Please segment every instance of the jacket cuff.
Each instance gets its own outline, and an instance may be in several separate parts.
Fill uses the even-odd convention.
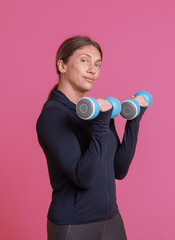
[[[95,119],[90,120],[89,122],[91,125],[94,132],[95,133],[99,135],[103,134],[107,134],[109,130],[109,125],[112,113],[112,112],[113,107],[112,109],[108,110],[109,111],[102,112],[100,111],[98,115]]]
[[[143,118],[142,117],[144,114],[147,108],[148,107],[144,107],[140,106],[140,111],[139,115],[135,118],[131,120],[128,121],[133,122],[141,122],[139,121]]]

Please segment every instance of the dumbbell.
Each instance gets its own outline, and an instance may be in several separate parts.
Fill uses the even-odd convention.
[[[140,106],[138,102],[134,99],[128,99],[124,101],[121,104],[121,111],[120,113],[122,117],[128,120],[131,120],[138,116],[140,112]],[[140,91],[138,92],[134,95],[135,97],[139,95],[142,95],[147,102],[148,103],[148,107],[146,108],[149,108],[151,106],[152,102],[152,97],[150,93],[146,91]]]
[[[79,117],[85,120],[94,119],[99,114],[100,108],[99,104],[97,100],[91,97],[82,97],[78,102],[76,106],[76,112]],[[121,105],[118,99],[111,97],[107,97],[103,99],[105,99],[109,101],[109,103],[113,106],[112,115],[111,113],[111,118],[113,118],[119,115],[121,111]]]

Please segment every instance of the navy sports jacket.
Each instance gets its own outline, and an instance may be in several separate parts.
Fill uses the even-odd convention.
[[[98,116],[92,120],[83,120],[78,117],[76,113],[76,105],[69,100],[61,91],[54,89],[49,100],[45,103],[36,125],[39,142],[46,156],[51,186],[53,190],[51,202],[48,213],[48,219],[54,223],[59,224],[80,224],[94,222],[108,219],[116,215],[118,208],[116,201],[116,192],[115,179],[123,179],[126,175],[134,155],[137,141],[139,126],[139,122],[146,108],[141,107],[141,113],[134,119],[126,122],[124,136],[121,144],[115,129],[114,120],[110,118],[112,111],[100,112]]]

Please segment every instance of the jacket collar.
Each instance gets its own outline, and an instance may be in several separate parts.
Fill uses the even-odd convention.
[[[51,95],[49,99],[50,100],[54,100],[59,102],[69,107],[70,108],[75,110],[76,108],[76,104],[75,104],[69,100],[67,96],[62,92],[60,90],[56,90],[58,89],[56,88],[52,90]]]

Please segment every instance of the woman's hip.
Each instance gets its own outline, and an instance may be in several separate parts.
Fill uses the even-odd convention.
[[[70,225],[61,225],[53,224],[48,218],[47,223],[47,228],[48,240],[125,240],[127,239],[123,221],[119,211],[113,218],[102,221],[84,224]]]

